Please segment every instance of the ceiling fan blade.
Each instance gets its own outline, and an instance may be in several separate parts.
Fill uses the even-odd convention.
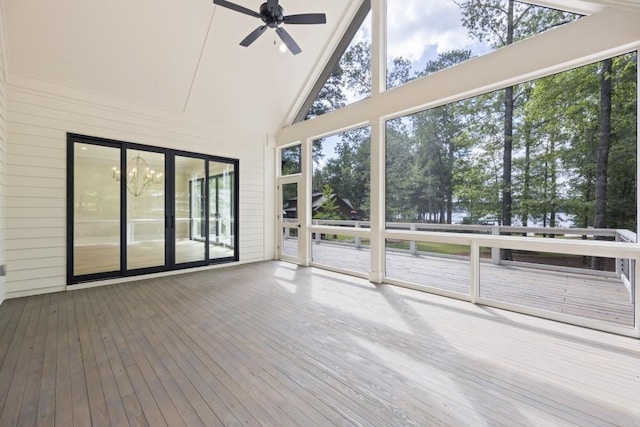
[[[243,46],[247,47],[251,44],[261,35],[262,35],[267,28],[267,24],[259,27],[248,35],[247,37],[240,42],[240,45]]]
[[[276,32],[281,39],[291,52],[295,55],[299,54],[301,51],[301,49],[287,31],[280,27],[276,28]]]
[[[236,4],[229,2],[225,0],[213,0],[213,3],[220,6],[239,12],[253,17],[260,18],[260,14],[256,12]]]
[[[323,13],[308,13],[310,14],[305,14],[289,15],[284,17],[284,23],[289,24],[326,24],[326,15]]]
[[[276,12],[278,8],[278,0],[267,0],[267,10],[268,10],[275,14],[275,10]]]

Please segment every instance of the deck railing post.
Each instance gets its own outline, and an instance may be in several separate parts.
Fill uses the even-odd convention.
[[[473,239],[470,246],[470,278],[469,276],[470,284],[470,301],[475,304],[480,294],[480,249],[477,241]]]
[[[629,266],[628,273],[628,278],[630,285],[630,293],[629,291],[630,299],[630,303],[634,303],[635,299],[636,285],[636,265],[637,261],[632,259],[628,259]]]
[[[615,263],[615,269],[616,277],[621,280],[622,275],[623,265],[621,264],[625,261],[624,260],[620,258],[616,258]],[[616,242],[620,242],[623,241],[623,240],[621,236],[617,230],[616,229],[615,240]]]
[[[491,255],[492,263],[495,264],[500,264],[500,248],[498,247],[492,247],[491,250]],[[492,235],[500,235],[500,228],[499,226],[495,226],[491,228],[492,232]]]
[[[319,232],[315,232],[315,240],[316,244],[320,244],[321,240],[321,233]],[[320,225],[320,222],[317,220],[313,220],[313,224],[316,225]]]
[[[417,247],[416,242],[415,240],[411,240],[410,243],[410,253],[413,255],[417,255]],[[417,229],[416,225],[415,223],[411,223],[409,229],[410,227],[410,231],[416,231]]]

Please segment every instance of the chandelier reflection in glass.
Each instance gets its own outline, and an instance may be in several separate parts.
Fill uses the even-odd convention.
[[[147,162],[138,154],[138,155],[129,161],[126,168],[126,186],[129,193],[135,197],[142,195],[145,190],[152,185],[161,183],[162,181],[163,174],[156,172],[148,166]],[[112,167],[112,176],[114,180],[119,181],[121,180],[121,171],[116,167]]]

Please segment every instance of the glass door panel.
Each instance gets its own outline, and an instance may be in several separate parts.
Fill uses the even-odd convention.
[[[280,197],[282,209],[281,214],[281,238],[279,247],[281,257],[298,258],[298,232],[299,228],[298,201],[298,182],[290,182],[279,185],[280,191]]]
[[[235,245],[235,223],[234,218],[235,194],[235,176],[233,164],[216,162],[211,161],[209,165],[209,253],[210,259],[233,257]]]
[[[121,269],[121,243],[120,212],[121,206],[119,174],[120,156],[120,148],[76,142],[73,144],[74,160],[73,221],[73,275],[77,276],[118,271]]]
[[[205,182],[205,159],[175,156],[175,224],[174,228],[175,234],[175,264],[201,261],[205,260],[206,237],[205,232],[206,223]]]
[[[127,249],[127,270],[165,266],[165,188],[164,184],[165,166],[164,154],[140,150],[126,150],[126,169],[122,174],[123,179],[126,179],[127,201],[126,233]]]

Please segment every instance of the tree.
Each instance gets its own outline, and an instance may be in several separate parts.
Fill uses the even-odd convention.
[[[599,140],[596,161],[595,201],[594,228],[606,228],[607,197],[607,171],[609,156],[609,152],[611,141],[611,124],[612,76],[612,59],[607,59],[601,62],[600,77],[600,102],[599,125]],[[593,257],[591,267],[597,270],[603,270],[603,260],[601,257]]]
[[[344,132],[338,135],[338,140],[335,144],[335,151],[334,156],[328,158],[322,168],[318,168],[314,174],[314,185],[317,189],[321,185],[328,184],[344,199],[348,199],[352,205],[364,218],[368,217],[370,198],[370,127],[365,127]]]
[[[346,105],[346,97],[343,88],[343,84],[344,72],[340,63],[338,63],[319,92],[316,98],[312,104],[304,119],[305,120],[315,117],[340,108]]]
[[[427,199],[427,210],[430,216],[429,221],[435,220],[441,223],[451,223],[454,203],[453,192],[453,182],[455,158],[458,150],[455,139],[464,128],[465,116],[465,100],[435,108],[413,115],[412,119],[415,130],[417,147],[416,161],[421,163],[423,167],[425,188],[430,189],[432,194]],[[436,59],[427,62],[424,71],[417,74],[418,76],[430,74],[468,60],[472,57],[470,50],[453,50],[440,54]],[[431,215],[435,209],[435,217]]]
[[[288,175],[298,173],[300,173],[301,169],[301,149],[300,145],[296,145],[296,146],[285,148],[281,150],[281,175]]]
[[[609,154],[607,192],[607,209],[606,219],[608,228],[622,228],[636,231],[636,175],[637,103],[637,53],[633,53],[613,58],[612,71],[611,143]]]
[[[417,176],[414,171],[415,157],[415,148],[414,139],[411,135],[409,120],[402,118],[387,121],[385,140],[386,144],[386,221],[412,221],[417,219],[411,199],[411,186]]]
[[[468,29],[470,36],[474,37],[481,41],[487,41],[494,49],[509,45],[520,39],[525,38],[577,18],[576,15],[544,8],[511,0],[469,0],[465,2],[457,2],[462,11],[462,24]],[[503,96],[504,112],[503,121],[502,201],[502,216],[501,220],[503,225],[510,226],[512,221],[512,165],[514,130],[514,113],[517,96],[512,85],[504,89]],[[511,252],[505,249],[502,253],[502,259],[511,259]]]
[[[324,184],[322,191],[322,203],[314,215],[314,219],[325,219],[332,220],[343,219],[338,206],[336,202],[336,195],[333,190],[329,184]]]

